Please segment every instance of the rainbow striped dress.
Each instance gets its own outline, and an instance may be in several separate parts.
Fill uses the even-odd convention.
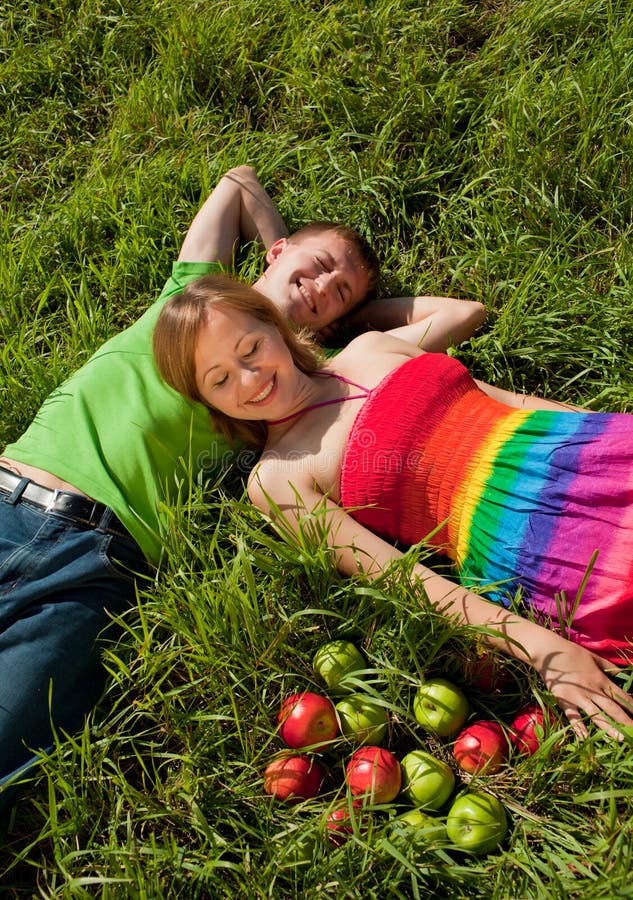
[[[560,628],[567,636],[615,663],[633,660],[633,415],[515,410],[483,394],[460,361],[441,354],[423,354],[388,374],[368,397],[355,420],[344,455],[341,478],[341,504],[363,525],[390,541],[408,545],[424,541],[451,558],[462,583],[507,606],[520,588],[520,599],[534,610],[538,622]]]

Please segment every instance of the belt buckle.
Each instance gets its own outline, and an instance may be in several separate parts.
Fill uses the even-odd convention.
[[[45,512],[49,513],[54,511],[57,499],[60,493],[61,493],[59,489],[51,489],[51,496],[45,508]]]
[[[88,526],[92,528],[98,528],[102,519],[104,511],[103,504],[93,501],[93,505],[87,520]]]

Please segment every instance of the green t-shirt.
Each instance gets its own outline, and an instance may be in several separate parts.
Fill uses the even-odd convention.
[[[152,353],[152,331],[164,302],[194,279],[221,269],[216,263],[174,263],[171,276],[158,299],[137,322],[105,343],[85,365],[49,395],[26,432],[4,450],[7,457],[42,469],[71,484],[90,497],[111,507],[151,561],[157,562],[161,551],[159,504],[176,496],[180,485],[189,483],[203,469],[213,469],[233,456],[222,438],[211,430],[206,407],[186,400],[162,381],[156,370]]]

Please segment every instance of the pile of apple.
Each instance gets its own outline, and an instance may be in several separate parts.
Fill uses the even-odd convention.
[[[505,808],[493,794],[477,789],[460,793],[450,806],[444,821],[432,816],[447,805],[457,783],[452,769],[447,763],[423,749],[412,750],[399,761],[391,751],[381,746],[389,727],[389,713],[378,697],[360,690],[366,663],[360,651],[350,641],[334,640],[320,647],[313,662],[315,672],[325,683],[330,693],[342,697],[335,703],[327,695],[311,692],[295,693],[284,700],[278,716],[279,736],[291,751],[282,752],[267,765],[264,775],[264,791],[278,799],[293,802],[317,796],[326,774],[316,754],[329,748],[341,735],[356,747],[344,769],[348,800],[326,814],[325,825],[332,843],[340,844],[359,824],[368,805],[390,803],[400,795],[414,808],[394,819],[394,834],[413,841],[448,841],[460,849],[482,854],[496,849],[509,831]],[[416,721],[433,736],[452,742],[452,752],[456,765],[467,774],[494,774],[505,764],[511,751],[530,755],[536,751],[550,721],[537,703],[523,707],[505,730],[494,720],[476,720],[465,727],[471,708],[463,691],[447,679],[435,678],[423,682],[416,691],[413,708]]]

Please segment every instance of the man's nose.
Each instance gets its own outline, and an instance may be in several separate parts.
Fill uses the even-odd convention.
[[[336,274],[333,272],[322,272],[316,277],[315,282],[318,292],[322,295],[327,294],[332,288],[336,282]]]

